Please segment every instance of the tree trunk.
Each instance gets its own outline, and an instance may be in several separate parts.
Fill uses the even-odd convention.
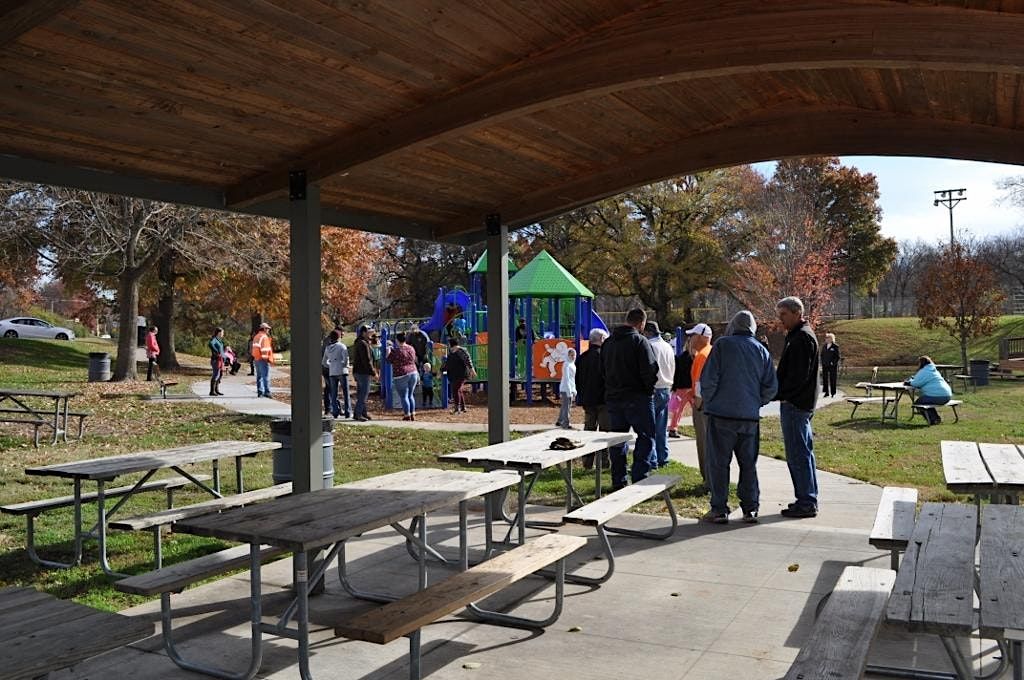
[[[174,270],[174,251],[169,251],[160,258],[158,265],[159,295],[153,321],[158,328],[157,336],[161,351],[159,358],[159,365],[162,370],[172,370],[180,367],[176,357],[174,323],[175,302],[174,297],[174,287],[177,276]]]
[[[961,334],[960,342],[961,356],[962,367],[964,371],[969,373],[970,368],[968,360],[968,339],[965,334]]]
[[[139,302],[139,275],[131,270],[120,275],[118,283],[118,303],[119,326],[116,363],[111,381],[137,380],[136,348],[137,344],[137,321]]]

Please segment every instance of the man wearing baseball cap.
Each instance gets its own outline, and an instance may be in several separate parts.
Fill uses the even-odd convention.
[[[712,329],[706,323],[698,323],[685,333],[691,337],[691,347],[690,351],[693,357],[693,364],[691,368],[691,377],[694,393],[693,422],[697,444],[698,462],[705,489],[709,489],[705,452],[706,426],[700,387],[700,380],[704,366],[711,351]]]

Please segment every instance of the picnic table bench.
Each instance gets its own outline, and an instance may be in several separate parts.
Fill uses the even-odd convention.
[[[98,610],[54,597],[27,587],[9,587],[0,590],[0,651],[0,680],[27,680],[46,677],[50,672],[63,669],[89,658],[150,636],[154,630],[154,624],[146,620]]]
[[[0,422],[15,424],[25,424],[33,426],[34,430],[33,442],[35,447],[39,447],[39,429],[47,426],[52,432],[52,443],[56,444],[61,436],[66,443],[69,417],[79,417],[78,430],[80,440],[84,433],[84,420],[92,414],[84,412],[70,412],[69,401],[81,393],[72,391],[52,391],[11,388],[0,388],[0,403],[10,401],[14,407],[0,409]],[[29,399],[52,400],[53,405],[52,409],[37,408],[26,402]]]
[[[918,490],[913,488],[884,487],[873,526],[869,536],[869,544],[877,548],[891,551],[891,568],[895,571],[899,565],[899,555],[906,550],[915,524]]]
[[[566,580],[576,583],[595,585],[606,582],[614,574],[615,558],[607,532],[643,538],[662,540],[671,537],[678,525],[677,515],[671,500],[670,490],[680,480],[678,476],[661,475],[646,478],[600,498],[565,515],[563,519],[567,523],[574,523],[594,527],[600,540],[605,554],[607,566],[605,573],[597,578],[573,574],[565,575]],[[641,530],[608,526],[608,522],[637,505],[658,495],[664,499],[671,519],[670,526],[664,531]]]
[[[216,441],[202,444],[27,468],[27,475],[52,476],[73,480],[72,506],[74,511],[74,553],[71,563],[48,562],[47,566],[67,568],[80,564],[83,551],[83,543],[86,538],[97,538],[101,570],[112,576],[122,576],[111,568],[108,561],[106,536],[108,520],[134,495],[140,492],[156,473],[165,469],[171,469],[194,485],[216,498],[221,498],[219,464],[221,458],[235,458],[237,490],[243,491],[242,459],[281,447],[279,442]],[[83,482],[94,481],[97,489],[95,496],[98,520],[92,530],[84,531],[82,524]],[[107,484],[120,476],[142,473],[142,477],[123,493],[117,503],[108,511],[106,507]],[[208,486],[204,480],[186,471],[183,467],[204,462],[213,462],[213,486]]]

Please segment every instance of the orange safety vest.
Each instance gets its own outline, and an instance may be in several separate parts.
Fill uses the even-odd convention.
[[[250,353],[254,361],[267,361],[273,365],[274,359],[271,339],[267,333],[261,330],[253,338]]]

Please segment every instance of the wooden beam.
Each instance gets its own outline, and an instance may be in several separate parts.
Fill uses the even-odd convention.
[[[78,4],[80,0],[0,0],[0,48],[15,40],[22,35],[47,21],[58,14]]]
[[[511,228],[518,228],[635,187],[679,175],[740,164],[809,155],[881,155],[938,157],[1015,164],[1024,164],[1024,130],[1012,130],[948,120],[921,119],[885,112],[845,108],[841,109],[772,109],[738,121],[734,124],[668,143],[655,152],[619,160],[614,166],[593,169],[561,184],[545,187],[491,208],[486,212],[500,212]],[[435,233],[438,240],[461,242],[478,240],[480,215],[474,213],[437,228]]]
[[[228,205],[240,206],[284,194],[283,177],[291,167],[304,167],[315,182],[332,176],[337,184],[347,172],[400,151],[432,144],[442,139],[546,108],[567,105],[605,94],[659,84],[756,72],[845,68],[914,69],[971,72],[1024,74],[1024,15],[966,10],[959,8],[848,0],[827,5],[811,0],[776,3],[742,0],[722,10],[718,2],[654,4],[560,47],[520,61],[446,97],[368,129],[321,143],[300,158],[226,190]]]

